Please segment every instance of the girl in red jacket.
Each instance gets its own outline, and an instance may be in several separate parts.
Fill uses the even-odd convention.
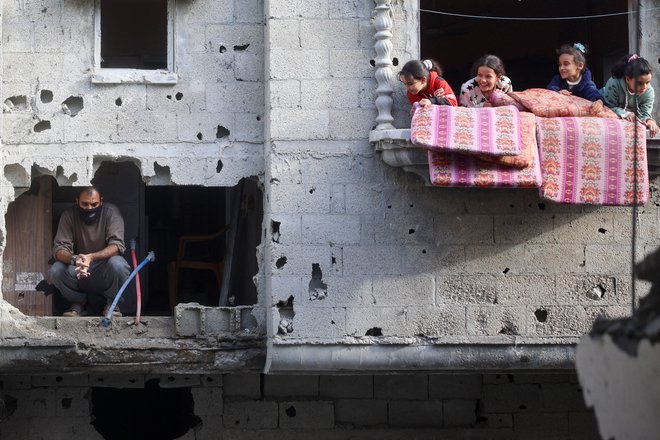
[[[442,71],[440,67],[434,60],[412,60],[407,62],[399,73],[399,79],[406,87],[408,99],[412,103],[419,102],[424,108],[433,104],[458,106],[457,99],[453,91],[447,82],[440,76]]]

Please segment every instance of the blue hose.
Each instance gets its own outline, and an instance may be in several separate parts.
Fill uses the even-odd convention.
[[[155,261],[155,255],[152,250],[143,261],[134,269],[118,291],[111,305],[107,310],[106,315],[103,319],[102,323],[103,327],[108,327],[111,321],[112,313],[116,307],[119,300],[124,291],[130,282],[144,266],[150,262]]]

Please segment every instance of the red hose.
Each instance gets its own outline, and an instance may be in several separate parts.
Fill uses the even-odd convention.
[[[137,307],[135,321],[136,326],[140,326],[141,310],[141,288],[139,272],[136,276],[136,287],[137,303]],[[135,240],[131,240],[130,244],[132,260],[134,269],[138,266],[135,246],[136,245]]]

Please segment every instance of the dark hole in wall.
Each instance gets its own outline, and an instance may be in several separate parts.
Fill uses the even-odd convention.
[[[132,0],[101,1],[101,68],[108,68],[166,69],[168,41],[167,28],[167,0],[136,1]]]
[[[230,132],[228,129],[220,125],[217,126],[216,134],[216,138],[219,139],[229,136]]]
[[[542,322],[546,322],[548,314],[549,313],[545,310],[541,309],[537,309],[534,313],[537,320],[537,321]]]
[[[45,89],[40,91],[40,101],[43,103],[49,103],[53,101],[53,92]]]
[[[42,121],[40,121],[36,124],[34,126],[34,132],[38,133],[47,130],[51,129],[51,125],[50,121],[46,120]]]
[[[72,117],[76,116],[84,107],[84,102],[82,97],[78,96],[69,96],[62,104],[63,111],[67,114]]]
[[[217,162],[216,167],[216,173],[220,173],[221,172],[223,168],[223,164],[222,160],[219,159]]]
[[[146,382],[144,389],[125,389],[92,387],[91,400],[92,424],[105,440],[134,440],[151,438],[167,440],[179,438],[202,421],[194,412],[194,401],[190,388],[159,388],[157,379]]]
[[[365,334],[367,336],[383,336],[382,329],[378,327],[374,327],[369,329],[368,329]]]
[[[233,46],[233,50],[236,51],[244,51],[251,45],[249,44],[246,44],[242,45],[237,45]]]
[[[287,262],[287,258],[284,256],[279,258],[276,261],[276,265],[277,269],[281,269]]]
[[[118,106],[122,106],[123,102],[121,98],[120,97],[115,100],[115,105]]]

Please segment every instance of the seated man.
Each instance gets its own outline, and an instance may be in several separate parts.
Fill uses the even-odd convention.
[[[80,192],[75,205],[63,212],[54,241],[53,255],[56,261],[49,270],[51,281],[64,297],[72,303],[70,310],[64,312],[63,316],[75,317],[85,315],[87,308],[93,309],[94,305],[105,304],[103,315],[113,301],[116,294],[131,272],[129,264],[122,256],[125,249],[124,238],[124,221],[117,207],[109,203],[104,203],[99,191],[94,187],[85,187]],[[113,315],[121,316],[119,309],[120,302]]]

